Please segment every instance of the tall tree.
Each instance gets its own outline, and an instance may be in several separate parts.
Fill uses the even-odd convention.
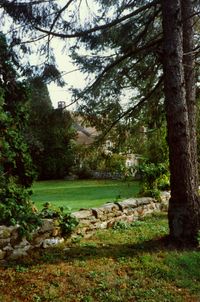
[[[185,86],[186,100],[188,110],[188,114],[190,130],[191,153],[193,164],[193,168],[194,170],[193,175],[195,184],[197,190],[199,185],[198,172],[197,154],[196,152],[197,148],[196,129],[196,113],[197,109],[196,92],[196,78],[195,69],[194,36],[195,32],[194,31],[195,22],[194,15],[193,3],[189,0],[181,1],[182,17],[183,43],[183,61]]]
[[[72,120],[69,112],[65,111],[61,109],[53,109],[50,114],[46,117],[45,134],[43,137],[43,144],[44,148],[39,158],[38,171],[39,169],[39,179],[60,179],[64,177],[69,174],[70,170],[74,163],[74,159],[73,140],[75,133],[72,127]]]
[[[29,146],[33,162],[38,173],[42,170],[42,160],[44,149],[45,149],[44,142],[47,129],[47,123],[48,117],[51,113],[53,109],[48,90],[46,85],[40,77],[36,77],[29,80],[29,89],[30,93],[29,106],[30,113],[28,126],[26,132],[26,136],[27,142]]]
[[[71,127],[72,121],[70,114],[66,111],[61,109],[54,109],[52,105],[48,91],[47,86],[41,77],[35,77],[29,81],[30,83],[30,103],[29,101],[30,114],[29,123],[26,134],[27,141],[29,145],[31,154],[39,179],[57,179],[65,177],[69,172],[70,169],[74,162],[73,147],[72,140],[74,136],[74,132]]]
[[[200,205],[198,196],[196,160],[196,147],[195,126],[194,122],[195,118],[195,87],[193,72],[193,45],[192,41],[193,37],[191,34],[192,30],[192,2],[187,0],[187,4],[178,0],[171,0],[167,1],[162,1],[163,25],[164,55],[165,59],[163,64],[164,68],[164,85],[168,132],[169,153],[171,178],[171,198],[169,204],[169,219],[170,235],[172,239],[180,242],[197,244],[197,236],[200,225]]]

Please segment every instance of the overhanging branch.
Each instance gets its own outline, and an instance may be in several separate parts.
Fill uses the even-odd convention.
[[[131,50],[131,51],[115,60],[115,61],[106,67],[91,86],[91,88],[99,84],[99,83],[102,79],[106,73],[107,73],[116,66],[128,58],[141,52],[145,51],[149,51],[153,48],[154,50],[155,45],[156,45],[162,41],[162,39],[160,38],[142,47]]]
[[[152,90],[144,97],[134,106],[130,108],[121,114],[119,116],[110,126],[111,127],[107,128],[104,134],[102,139],[106,136],[117,123],[123,118],[127,116],[128,116],[132,115],[134,111],[138,110],[138,108],[142,107],[146,101],[150,99],[150,98],[153,94],[160,86],[163,81],[163,76],[161,76],[159,80]]]
[[[55,32],[50,31],[52,30],[47,30],[39,27],[36,25],[34,25],[35,29],[39,31],[47,34],[52,35],[56,37],[65,38],[75,38],[82,37],[88,34],[90,34],[94,32],[110,28],[116,25],[121,23],[126,20],[154,6],[160,3],[160,1],[158,0],[153,0],[153,1],[135,10],[131,13],[113,21],[107,24],[96,26],[90,29],[77,32],[76,32],[72,34],[66,34]]]

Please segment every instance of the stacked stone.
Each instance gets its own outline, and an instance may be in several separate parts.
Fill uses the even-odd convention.
[[[170,196],[169,192],[163,192],[161,195],[161,202],[149,197],[137,198],[132,198],[125,200],[121,202],[113,203],[108,203],[100,207],[87,210],[81,210],[73,213],[74,216],[79,222],[78,228],[76,230],[74,235],[84,235],[82,236],[91,235],[95,231],[101,229],[106,229],[112,227],[116,222],[121,221],[129,223],[135,221],[153,213],[167,210],[168,201]]]
[[[111,228],[117,221],[131,222],[135,221],[154,212],[167,211],[168,202],[170,197],[170,192],[163,192],[161,195],[161,201],[159,202],[152,198],[144,197],[146,198],[140,198],[128,199],[121,202],[113,203],[108,203],[101,207],[97,208],[81,210],[73,213],[73,216],[76,217],[79,223],[72,236],[89,236],[97,230],[102,229]],[[20,238],[18,230],[19,230],[19,226],[0,226],[0,263],[8,259],[16,259],[22,256],[26,256],[29,250],[40,247],[45,248],[56,245],[63,242],[64,240],[61,235],[61,230],[57,221],[52,219],[42,219],[42,226],[37,229],[32,235],[30,241],[26,238]]]
[[[42,219],[42,226],[30,235],[31,240],[27,240],[27,238],[21,238],[19,235],[19,225],[13,226],[0,226],[0,261],[7,259],[16,259],[23,256],[27,255],[29,250],[40,247],[46,248],[50,246],[55,245],[64,241],[64,240],[61,236],[61,232],[60,228],[55,220],[49,219]]]

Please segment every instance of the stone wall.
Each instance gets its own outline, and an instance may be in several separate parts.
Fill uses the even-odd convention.
[[[37,229],[33,234],[32,232],[30,239],[26,238],[21,238],[18,231],[19,229],[19,225],[7,227],[8,226],[0,226],[0,261],[7,259],[16,259],[23,256],[26,256],[31,249],[43,247],[44,248],[63,242],[65,240],[61,236],[61,232],[60,228],[57,224],[56,220],[48,219],[42,219],[42,226]]]
[[[109,228],[119,221],[123,221],[129,223],[142,218],[154,212],[166,211],[170,194],[167,192],[163,192],[161,196],[161,201],[159,202],[152,198],[145,197],[143,198],[133,198],[125,200],[121,202],[112,203],[108,203],[99,208],[85,209],[72,213],[80,221],[76,229],[71,236],[72,238],[78,236],[89,236],[97,230]],[[42,226],[40,227],[32,234],[31,239],[23,238],[21,240],[18,233],[19,225],[9,227],[5,226],[0,226],[0,263],[2,263],[6,260],[11,259],[16,259],[23,256],[26,256],[31,249],[38,248],[46,248],[64,242],[64,238],[61,237],[61,230],[56,220],[48,219],[42,219]]]
[[[122,201],[123,202],[108,203],[98,208],[87,209],[78,211],[72,214],[79,220],[79,224],[72,236],[81,235],[87,236],[89,233],[89,235],[93,232],[100,229],[104,229],[112,227],[115,223],[119,221],[123,221],[129,223],[133,222],[146,216],[152,213],[156,212],[167,211],[168,203],[170,195],[168,192],[162,192],[161,197],[161,201],[159,202],[154,199],[149,197],[137,198],[132,198]]]

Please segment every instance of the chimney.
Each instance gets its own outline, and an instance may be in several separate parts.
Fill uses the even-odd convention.
[[[65,101],[58,101],[58,107],[57,108],[61,109],[65,107],[66,105]]]

